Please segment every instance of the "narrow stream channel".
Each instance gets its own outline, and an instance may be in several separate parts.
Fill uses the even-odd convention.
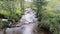
[[[37,21],[37,18],[34,17],[36,17],[35,14],[34,10],[33,10],[30,8],[26,8],[23,16],[22,17],[19,21],[17,25],[15,26],[20,26],[20,27],[8,28],[6,30],[6,34],[34,34],[33,31],[35,25]]]

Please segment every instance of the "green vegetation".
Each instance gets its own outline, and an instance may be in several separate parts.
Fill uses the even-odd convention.
[[[38,25],[42,26],[39,24],[45,24],[45,26],[49,25],[51,25],[47,27],[50,27],[50,31],[54,34],[60,34],[60,26],[59,28],[60,24],[60,10],[57,9],[60,9],[55,7],[56,5],[60,5],[59,1],[60,2],[59,0],[52,0],[49,2],[44,1],[46,0],[37,0],[33,2],[35,3],[34,4],[37,11],[36,12],[38,17],[39,23]]]
[[[43,10],[44,11],[46,5],[46,1],[44,0],[34,0],[34,3],[33,4],[35,5],[37,16],[39,21],[41,21],[41,20],[42,16],[41,18],[42,14]]]
[[[50,8],[48,9],[44,12],[42,14],[42,18],[41,23],[45,23],[50,24],[50,31],[54,33],[52,34],[58,34],[60,32],[59,28],[60,29],[59,25],[60,27],[60,11],[57,11],[57,10],[53,8]]]
[[[14,23],[19,20],[19,19],[22,15],[24,11],[24,8],[29,7],[33,8],[34,9],[35,9],[37,17],[38,17],[39,24],[37,25],[41,24],[50,25],[49,28],[50,26],[50,31],[54,33],[52,34],[60,34],[60,10],[57,10],[60,9],[60,8],[59,8],[57,7],[57,8],[54,6],[59,5],[59,7],[60,7],[60,0],[52,0],[48,2],[44,0],[33,0],[33,2],[26,2],[23,0],[0,0],[0,14],[4,15],[6,18],[12,20],[13,22]],[[0,19],[0,29],[2,26],[2,21]]]
[[[23,9],[21,8],[24,7],[19,4],[23,3],[19,0],[0,0],[0,14],[3,15],[5,15],[3,16],[10,20],[12,20],[12,23],[16,23],[21,17],[23,13]],[[0,26],[1,28],[1,24]],[[1,19],[1,18],[0,17],[0,19]],[[3,17],[3,19],[4,19],[4,18]],[[0,21],[0,23],[1,23],[1,22]]]

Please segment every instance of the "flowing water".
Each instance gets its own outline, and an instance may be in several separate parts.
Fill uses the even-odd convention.
[[[7,28],[6,30],[6,34],[34,34],[33,31],[34,28],[37,21],[37,18],[34,17],[36,17],[35,14],[34,10],[33,10],[30,8],[26,8],[23,16],[22,17],[18,22],[18,25],[17,23],[16,27],[13,28]],[[20,26],[18,28],[17,26]]]

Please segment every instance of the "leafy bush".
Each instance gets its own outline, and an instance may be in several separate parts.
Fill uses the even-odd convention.
[[[41,23],[45,23],[43,24],[47,23],[45,24],[50,24],[50,31],[54,33],[52,34],[58,34],[60,31],[60,26],[59,28],[60,24],[60,12],[53,8],[49,8],[49,10],[47,7],[47,10],[43,12],[42,13],[42,18]]]
[[[4,17],[5,17],[9,20],[11,20],[13,24],[17,22],[21,17],[23,13],[22,9],[21,9],[19,0],[16,1],[16,0],[11,1],[13,0],[9,1],[11,0],[7,1],[9,0],[0,0],[0,14],[3,15],[4,15]],[[5,24],[3,23],[0,23],[1,24],[0,26],[2,26],[2,24]],[[3,19],[4,19],[4,18],[3,18]]]

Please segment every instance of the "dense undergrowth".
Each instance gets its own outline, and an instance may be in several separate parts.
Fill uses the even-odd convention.
[[[27,3],[23,5],[26,5],[23,7],[27,8],[25,7],[33,7],[31,8],[35,9],[35,10],[37,14],[39,20],[40,18],[39,24],[37,25],[44,24],[44,26],[50,27],[49,30],[54,34],[60,34],[60,7],[59,9],[60,5],[60,1],[58,0],[51,0],[50,2],[46,2],[43,0],[43,1],[39,3],[40,0],[37,2],[35,2],[35,1],[31,3],[29,2],[25,2]],[[23,12],[21,9],[20,4],[20,2],[15,0],[16,1],[0,1],[0,14],[4,15],[6,18],[12,20],[14,24],[17,20],[18,22],[18,19],[22,16]],[[2,25],[2,21],[0,19],[0,28]],[[45,3],[46,3],[46,4],[45,5]],[[48,25],[50,26],[47,26]]]
[[[1,20],[3,18],[4,20],[5,18],[12,21],[12,23],[16,23],[21,17],[23,13],[23,11],[21,10],[21,8],[19,4],[21,3],[19,1],[16,1],[16,0],[11,1],[9,0],[9,1],[7,0],[5,1],[4,0],[0,0],[0,16],[3,15],[2,18],[0,18],[0,28],[2,26],[3,23],[2,22]],[[19,3],[17,4],[17,3]],[[4,18],[3,17],[4,17]]]
[[[50,32],[52,32],[52,34],[60,34],[60,26],[59,28],[60,24],[60,9],[59,11],[60,7],[59,9],[60,5],[59,1],[60,2],[59,0],[51,0],[50,2],[46,2],[48,3],[46,4],[45,0],[40,0],[42,1],[39,0],[35,0],[37,1],[34,1],[35,8],[38,8],[36,10],[38,11],[36,11],[38,18],[39,22],[38,25],[42,26],[40,25],[44,25],[44,27],[49,27]],[[39,3],[39,1],[40,1],[40,2]]]
[[[50,26],[50,31],[54,33],[55,34],[59,33],[60,31],[60,26],[59,28],[60,24],[60,11],[53,8],[50,8],[46,10],[47,11],[42,12],[42,18],[41,23],[45,23],[50,25],[49,28]]]

